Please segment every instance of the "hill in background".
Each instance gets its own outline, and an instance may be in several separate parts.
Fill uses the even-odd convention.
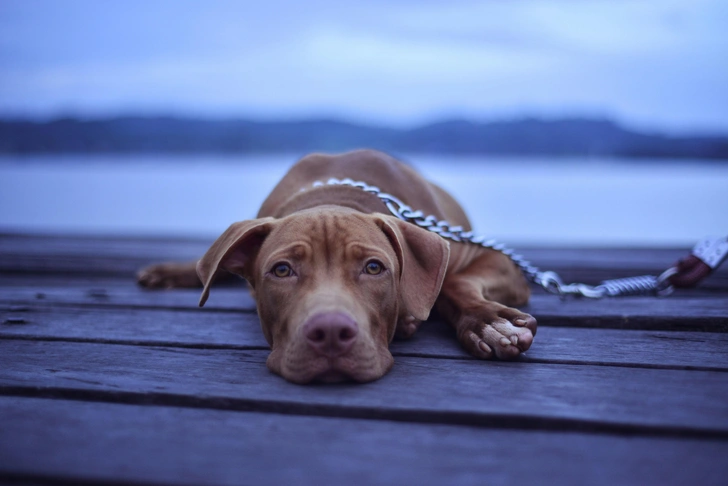
[[[206,120],[164,117],[123,117],[107,119],[85,120],[66,118],[42,122],[22,120],[0,120],[0,153],[11,154],[68,153],[256,153],[324,151],[336,152],[365,147],[393,152],[474,155],[481,154],[530,156],[534,155],[728,159],[728,136],[671,136],[633,131],[607,120],[581,119],[546,120],[528,118],[519,120],[481,123],[463,120],[442,121],[411,129],[378,127],[333,120],[313,120],[274,122],[243,120]]]

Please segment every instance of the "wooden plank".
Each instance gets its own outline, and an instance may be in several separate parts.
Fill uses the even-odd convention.
[[[155,262],[171,260],[185,261],[199,258],[214,239],[204,240],[135,239],[118,237],[66,236],[23,235],[5,234],[0,236],[0,272],[9,273],[84,275],[132,275],[141,267]]]
[[[540,325],[626,329],[728,332],[728,295],[708,297],[693,297],[689,290],[683,290],[666,298],[650,297],[626,297],[595,300],[568,298],[563,300],[551,295],[533,295],[528,305],[522,308],[536,317]]]
[[[555,296],[540,294],[533,295],[530,304],[523,309],[536,316],[541,326],[595,327],[600,328],[728,332],[728,295],[722,294],[709,297],[695,297],[690,290],[682,290],[667,298],[645,297],[630,297],[600,300],[570,299],[562,300]],[[180,309],[197,309],[200,291],[195,289],[183,289],[150,291],[139,288],[132,279],[106,278],[63,278],[6,276],[0,278],[0,304],[26,304],[32,307],[38,304],[82,305]],[[236,310],[254,312],[255,304],[243,284],[223,286],[213,289],[205,310]]]
[[[366,385],[296,386],[270,373],[265,366],[266,351],[214,350],[125,346],[106,344],[0,340],[0,394],[117,401],[329,416],[389,419],[403,421],[553,430],[596,431],[728,438],[728,374],[721,372],[641,369],[603,366],[582,366],[424,359],[404,357],[397,358],[393,371],[378,381]]]
[[[118,235],[42,234],[0,233],[0,254],[17,253],[44,255],[51,249],[61,254],[81,256],[92,254],[98,256],[141,255],[154,258],[159,258],[170,254],[191,256],[203,254],[217,235],[212,235],[208,238],[166,237],[139,237]]]
[[[0,273],[29,274],[132,276],[140,267],[161,261],[176,260],[181,261],[197,259],[203,254],[215,236],[205,239],[166,239],[78,236],[26,235],[0,234]],[[607,248],[531,248],[525,247],[518,250],[535,264],[543,268],[558,271],[566,281],[583,281],[587,283],[597,283],[604,279],[649,274],[658,274],[689,253],[689,249]],[[700,288],[707,291],[728,290],[728,268],[722,268],[703,283]]]
[[[19,306],[11,306],[0,312],[0,337],[22,337],[38,339],[64,339],[133,344],[185,346],[214,348],[219,347],[267,349],[268,345],[264,340],[257,315],[249,313],[201,310],[179,311],[175,310],[121,309],[108,308],[104,309],[63,307],[32,308],[28,311],[12,310],[24,308]],[[12,315],[24,320],[23,324],[12,324]]]
[[[131,276],[127,278],[117,278],[102,277],[98,278],[81,277],[73,278],[37,276],[6,276],[0,276],[0,303],[11,304],[46,305],[51,304],[77,306],[87,305],[109,307],[182,309],[197,310],[201,289],[148,290],[139,287]],[[247,290],[242,278],[239,282],[225,284],[214,288],[205,306],[205,310],[229,310],[255,312],[256,308],[255,303]]]
[[[257,317],[252,313],[203,310],[126,309],[104,308],[44,307],[35,305],[27,307],[19,306],[0,306],[0,338],[13,338],[169,346],[232,349],[267,349]],[[540,327],[534,346],[520,360],[527,362],[609,364],[628,366],[715,370],[728,370],[728,333],[702,333],[647,331],[621,331],[606,329],[589,329],[550,327]],[[438,322],[427,322],[410,340],[396,340],[389,346],[395,356],[416,356],[461,359],[470,359],[457,342],[453,331],[448,325]],[[24,323],[10,324],[19,320]]]
[[[560,485],[724,484],[728,469],[728,442],[607,435],[496,430],[447,425],[401,423],[384,421],[292,416],[169,407],[127,405],[6,397],[0,397],[0,414],[5,418],[0,438],[0,478],[27,482],[52,478],[57,482],[100,481],[178,484],[403,484],[542,484],[545,478],[557,478]]]
[[[519,362],[534,363],[612,365],[635,367],[716,371],[728,371],[728,334],[722,333],[671,332],[653,331],[634,331],[603,329],[589,329],[550,327],[542,327],[538,331],[533,347],[518,359]],[[428,322],[409,340],[392,342],[390,348],[395,356],[412,356],[472,359],[460,346],[451,327],[441,323]]]

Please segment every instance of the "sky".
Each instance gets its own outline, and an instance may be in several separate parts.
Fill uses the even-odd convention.
[[[613,118],[629,126],[679,133],[728,132],[728,2],[721,0],[498,0],[489,1],[373,0],[352,3],[344,0],[267,1],[183,0],[0,0],[0,117],[113,116],[127,114],[273,119],[331,117],[396,126],[413,126],[441,118],[504,119],[526,116],[551,118],[581,116]]]

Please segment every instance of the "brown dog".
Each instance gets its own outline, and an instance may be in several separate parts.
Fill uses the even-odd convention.
[[[511,307],[527,304],[530,289],[520,271],[505,255],[473,245],[446,241],[439,236],[392,216],[380,199],[357,188],[345,186],[313,186],[314,182],[332,178],[361,180],[399,198],[409,206],[470,230],[464,210],[443,190],[422,178],[415,170],[385,154],[367,149],[338,155],[311,154],[295,164],[263,203],[257,219],[232,224],[215,242],[199,262],[187,264],[170,263],[151,266],[139,272],[139,283],[148,287],[204,287],[200,301],[203,306],[215,278],[226,271],[246,278],[256,299],[263,332],[272,349],[267,361],[269,369],[294,382],[354,380],[364,382],[381,378],[394,364],[388,345],[394,336],[411,337],[436,303],[438,312],[456,329],[459,341],[473,357],[510,359],[529,349],[536,331],[536,319]]]

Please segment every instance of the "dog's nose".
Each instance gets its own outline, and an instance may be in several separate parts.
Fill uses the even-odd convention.
[[[344,354],[349,351],[355,342],[358,331],[358,327],[356,323],[352,318],[345,314],[336,312],[329,312],[315,315],[308,319],[303,328],[304,335],[309,345],[319,354],[329,357],[335,357]]]

